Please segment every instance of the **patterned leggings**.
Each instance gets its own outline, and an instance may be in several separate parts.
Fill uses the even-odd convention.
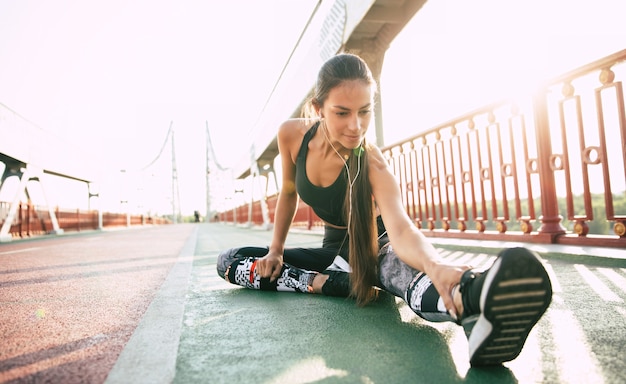
[[[232,283],[253,289],[305,292],[312,292],[308,287],[317,273],[330,274],[326,270],[333,262],[336,255],[342,253],[339,248],[327,246],[320,248],[289,248],[284,250],[283,258],[285,264],[280,278],[272,283],[266,278],[255,278],[254,273],[255,260],[267,254],[269,248],[255,247],[232,248],[222,252],[218,257],[217,270],[219,275]],[[438,293],[427,275],[407,265],[398,258],[389,242],[381,246],[379,253],[379,288],[405,300],[410,308],[421,317],[430,321],[455,321],[448,314]],[[349,279],[349,273],[333,271],[332,274],[345,273]]]

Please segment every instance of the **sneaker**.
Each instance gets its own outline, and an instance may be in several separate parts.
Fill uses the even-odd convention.
[[[535,253],[525,248],[512,248],[502,252],[491,267],[483,273],[468,270],[464,274],[460,285],[463,299],[464,311],[461,323],[468,338],[470,363],[474,366],[481,365],[494,365],[515,359],[520,353],[529,333],[548,307],[551,301],[552,293],[551,282],[541,261]]]
[[[349,273],[340,271],[330,270],[325,270],[322,274],[326,274],[329,276],[328,278],[322,287],[322,293],[327,296],[347,297],[350,295],[351,289],[349,275]]]
[[[313,280],[318,273],[316,272],[308,271],[297,268],[287,264],[284,264],[281,276],[277,282],[277,291],[285,290],[288,291],[291,289],[305,293],[313,293]],[[285,270],[287,270],[287,273],[285,277]]]

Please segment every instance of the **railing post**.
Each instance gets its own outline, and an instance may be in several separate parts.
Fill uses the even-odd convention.
[[[551,164],[552,147],[546,94],[547,92],[546,88],[543,88],[533,96],[533,109],[535,125],[537,145],[537,164],[539,175],[541,195],[541,208],[542,214],[540,218],[541,226],[537,231],[541,234],[549,236],[553,242],[556,237],[565,233],[565,228],[561,225],[562,217],[559,213],[554,175],[554,171]]]
[[[30,204],[30,200],[27,204],[26,220],[27,222],[27,236],[30,237],[32,233],[31,230],[31,212],[33,208],[31,202]]]
[[[20,239],[24,237],[23,231],[24,233],[23,224],[23,211],[22,204],[20,201],[18,211],[19,209],[19,216],[18,214],[19,219],[19,223],[18,227],[19,235]]]

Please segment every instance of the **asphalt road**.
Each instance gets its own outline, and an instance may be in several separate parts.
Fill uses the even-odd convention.
[[[216,275],[215,264],[219,250],[240,245],[268,245],[272,232],[204,223],[151,227],[110,232],[93,232],[0,244],[0,382],[41,383],[507,383],[626,383],[626,360],[622,351],[626,345],[626,258],[591,257],[556,253],[542,253],[554,287],[553,303],[533,331],[518,359],[495,368],[470,368],[467,356],[467,342],[461,328],[451,323],[428,323],[410,311],[402,301],[383,293],[378,301],[361,309],[350,300],[315,295],[251,291],[224,282]],[[487,268],[499,249],[437,245],[443,257]],[[319,245],[321,238],[318,234],[290,233],[288,241],[293,246]]]

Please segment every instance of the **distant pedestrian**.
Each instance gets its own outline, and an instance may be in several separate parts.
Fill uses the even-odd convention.
[[[239,247],[226,250],[220,254],[217,267],[219,275],[231,283],[254,289],[319,293],[332,296],[353,297],[360,306],[372,301],[382,289],[402,298],[415,313],[428,321],[455,321],[463,326],[468,337],[470,363],[474,365],[500,364],[518,356],[530,331],[549,306],[552,295],[551,282],[539,258],[525,247],[502,250],[489,270],[481,272],[464,265],[454,265],[444,261],[406,214],[397,182],[379,148],[366,142],[365,135],[371,121],[376,84],[366,63],[354,54],[339,54],[328,60],[320,70],[309,108],[314,118],[290,119],[278,128],[278,145],[282,167],[282,185],[276,206],[273,239],[268,248]],[[320,248],[285,248],[286,237],[295,213],[299,195],[325,223],[325,235]]]

